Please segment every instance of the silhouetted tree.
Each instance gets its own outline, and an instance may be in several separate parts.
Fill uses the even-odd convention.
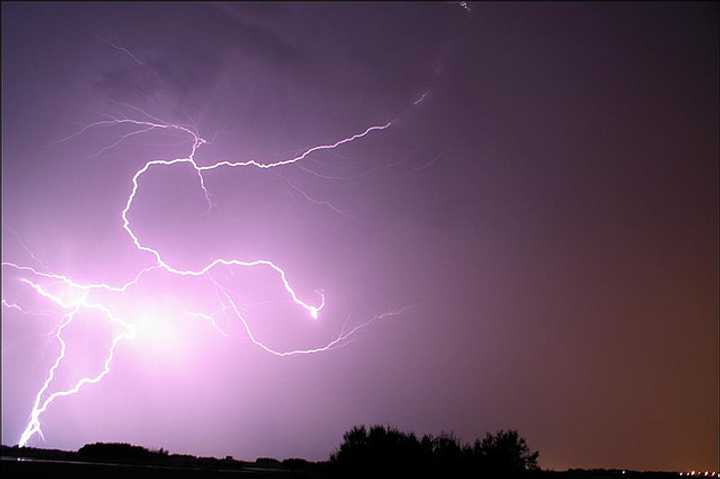
[[[352,477],[383,474],[412,474],[420,471],[428,463],[424,459],[423,449],[414,434],[403,433],[392,427],[374,426],[368,430],[363,426],[353,428],[345,434],[343,442],[338,450],[331,457],[331,463],[338,469],[342,470],[344,475]]]
[[[368,429],[364,426],[356,426],[344,434],[342,443],[330,459],[331,466],[343,477],[375,477],[400,476],[407,477],[433,475],[439,477],[516,477],[537,470],[538,452],[531,453],[524,439],[515,431],[500,431],[495,434],[489,434],[482,440],[477,439],[472,446],[464,444],[451,434],[444,433],[438,436],[424,435],[420,441],[413,433],[403,433],[392,427],[374,426]]]
[[[145,462],[163,455],[162,453],[154,452],[143,447],[124,443],[94,443],[85,445],[78,450],[78,455],[99,460],[115,460],[121,462]]]
[[[493,435],[488,433],[481,441],[477,439],[473,447],[474,454],[479,460],[483,469],[492,473],[500,473],[517,474],[528,471],[534,471],[538,469],[537,463],[539,452],[530,452],[525,440],[514,430],[506,431],[502,430]]]
[[[468,446],[464,445],[451,433],[441,433],[439,436],[431,437],[431,448],[433,469],[439,472],[443,472],[452,477],[461,477],[473,470],[471,458],[472,449]]]

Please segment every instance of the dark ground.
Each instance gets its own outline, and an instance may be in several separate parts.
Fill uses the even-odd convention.
[[[111,477],[129,477],[130,474],[143,476],[151,474],[155,477],[226,477],[259,478],[326,478],[334,476],[322,466],[302,471],[294,471],[278,467],[258,466],[251,462],[244,466],[232,468],[125,464],[107,464],[70,461],[23,458],[3,456],[0,461],[0,471],[4,477],[68,477],[72,476]],[[573,470],[571,471],[541,471],[531,476],[552,479],[584,479],[657,478],[679,477],[677,473],[627,472],[609,470],[601,471]],[[10,472],[10,476],[4,475]]]
[[[138,474],[142,476],[151,474],[155,477],[219,477],[236,476],[245,478],[258,477],[270,478],[277,477],[289,478],[294,477],[310,477],[288,471],[257,468],[239,469],[215,469],[184,467],[156,466],[70,462],[35,460],[21,460],[3,457],[0,463],[0,470],[3,475],[10,473],[10,477],[50,477],[91,476],[104,478],[109,477],[122,477],[126,478]]]

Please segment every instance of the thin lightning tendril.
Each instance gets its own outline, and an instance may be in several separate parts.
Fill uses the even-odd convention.
[[[425,92],[421,94],[421,96],[416,99],[413,103],[415,105],[422,103],[430,92],[429,91],[425,91]]]
[[[0,301],[2,302],[2,306],[7,308],[10,309],[15,309],[21,312],[25,312],[23,308],[22,307],[15,303],[11,303],[7,302],[4,298]]]
[[[319,302],[313,305],[301,299],[291,285],[284,270],[269,259],[244,260],[235,258],[217,258],[199,269],[182,269],[167,262],[158,250],[143,243],[132,228],[129,216],[139,188],[141,177],[152,168],[188,164],[195,170],[208,205],[213,207],[205,183],[204,172],[224,167],[249,167],[263,170],[295,165],[316,152],[334,149],[390,127],[392,122],[368,127],[363,131],[332,143],[315,146],[292,158],[270,163],[261,163],[254,160],[238,161],[221,161],[207,166],[196,163],[195,155],[200,147],[209,142],[187,127],[177,124],[167,123],[131,105],[125,106],[145,116],[148,120],[112,117],[91,124],[59,141],[66,142],[93,128],[107,126],[128,126],[134,129],[97,152],[96,156],[115,148],[131,137],[159,130],[172,130],[188,135],[191,142],[191,150],[187,157],[170,160],[153,160],[146,163],[131,177],[132,188],[121,214],[122,226],[136,248],[153,256],[154,264],[141,270],[131,281],[115,286],[104,283],[82,283],[64,275],[44,271],[10,262],[2,262],[3,267],[12,268],[19,273],[62,283],[81,295],[75,299],[65,299],[51,292],[27,277],[22,277],[19,281],[33,289],[38,295],[50,301],[65,312],[62,321],[55,331],[55,336],[60,346],[59,352],[34,400],[28,423],[19,440],[19,446],[24,447],[36,433],[44,439],[40,421],[41,416],[55,399],[77,393],[83,386],[101,381],[109,372],[117,346],[123,339],[131,339],[136,336],[135,325],[116,317],[108,307],[89,300],[91,293],[97,291],[124,293],[131,287],[137,285],[145,274],[155,270],[161,270],[177,276],[206,277],[216,286],[222,299],[228,303],[222,306],[222,312],[230,311],[238,318],[251,342],[263,350],[278,357],[284,357],[324,352],[347,345],[358,331],[378,320],[401,314],[404,309],[377,315],[347,331],[344,325],[337,338],[320,347],[287,351],[277,351],[256,338],[240,309],[227,289],[208,274],[217,266],[265,267],[273,270],[278,276],[286,292],[294,303],[306,311],[313,319],[317,319],[325,304],[325,295],[318,290]],[[93,377],[83,377],[70,388],[46,395],[64,358],[67,347],[62,335],[63,331],[83,309],[99,312],[111,322],[122,326],[122,333],[115,334],[100,372]],[[188,316],[208,322],[222,335],[228,335],[218,325],[215,319],[217,313],[187,312]],[[2,299],[2,307],[24,311],[20,305]],[[131,55],[126,49],[115,47]]]
[[[128,49],[119,45],[117,45],[109,40],[105,40],[105,42],[113,48],[124,53],[130,57],[133,61],[134,62],[139,65],[144,65],[146,64],[139,59]]]
[[[12,233],[15,237],[19,244],[22,248],[34,262],[44,268],[46,268],[45,263],[39,258],[37,256],[29,247],[22,238],[22,236],[14,229],[10,227],[3,224],[2,227]]]
[[[305,199],[310,202],[319,206],[324,206],[328,208],[338,214],[344,216],[348,216],[345,212],[330,202],[325,200],[319,200],[314,198],[307,193],[303,190],[285,178],[284,180],[290,188],[298,193]]]

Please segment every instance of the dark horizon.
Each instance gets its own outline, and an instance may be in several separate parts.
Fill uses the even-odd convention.
[[[546,469],[720,470],[719,60],[718,9],[711,3],[221,3],[2,3],[2,442],[72,449],[92,442],[117,441],[213,456],[322,458],[354,424],[390,424],[421,435],[453,430],[463,442],[501,428],[521,431]],[[51,396],[96,376],[69,395]],[[59,327],[67,356],[53,369],[61,348]]]
[[[231,456],[198,456],[188,452],[169,451],[163,448],[152,448],[137,444],[106,442],[86,444],[76,450],[69,451],[58,449],[25,446],[24,447],[1,445],[4,461],[14,458],[30,458],[44,462],[66,463],[70,461],[79,464],[88,463],[133,464],[138,465],[165,464],[186,471],[190,468],[198,467],[211,471],[216,468],[229,469],[241,469],[254,464],[264,467],[276,467],[303,470],[312,477],[319,476],[326,477],[328,469],[315,469],[315,466],[327,466],[341,469],[329,469],[335,473],[358,473],[355,463],[342,466],[342,460],[338,461],[338,455],[343,447],[349,447],[347,438],[360,427],[364,432],[367,426],[355,426],[350,430],[346,431],[343,442],[331,451],[327,458],[313,461],[295,457],[279,458],[272,457],[238,458]],[[547,473],[565,473],[570,475],[594,472],[614,475],[639,474],[659,474],[663,477],[680,473],[688,474],[692,471],[633,470],[625,468],[571,468],[566,470],[536,469],[531,477],[547,477]],[[373,469],[363,472],[372,473],[387,473],[392,464],[382,463],[383,458],[373,456],[364,458],[363,462],[369,465]],[[438,435],[430,435],[422,440],[438,440],[443,441],[448,438],[462,446],[462,442],[452,433],[445,432]],[[422,475],[423,465],[418,464],[420,471],[413,470],[412,465],[405,462],[397,462],[402,469],[398,472],[409,473],[413,476]],[[408,438],[406,433],[387,426],[374,425],[366,430],[379,428],[388,432],[393,430]],[[528,448],[526,454],[535,464],[539,453]],[[505,433],[517,434],[517,431],[498,431],[486,436],[498,438]],[[453,466],[453,461],[442,465],[441,471]],[[720,472],[709,471],[708,477],[719,477]],[[512,471],[494,471],[503,475],[512,475]],[[475,474],[486,475],[487,471],[480,470]],[[466,469],[457,472],[468,473],[472,471]],[[515,475],[529,474],[515,471]],[[473,447],[470,442],[464,447]],[[524,445],[524,439],[520,434],[520,439]],[[4,467],[11,466],[5,462]]]

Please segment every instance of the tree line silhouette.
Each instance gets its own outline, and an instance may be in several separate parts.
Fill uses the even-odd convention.
[[[439,477],[525,477],[538,472],[538,452],[531,452],[525,440],[515,430],[499,431],[476,440],[471,444],[464,444],[452,434],[442,434],[438,436],[426,435],[419,439],[415,434],[402,432],[392,427],[379,425],[371,427],[357,426],[344,434],[343,442],[330,459],[331,468],[345,477],[373,477],[390,475],[424,477],[429,474]]]
[[[413,433],[405,433],[391,426],[376,425],[371,427],[356,426],[345,433],[340,445],[326,462],[312,462],[297,458],[281,461],[266,457],[258,458],[255,462],[239,461],[230,456],[224,458],[200,457],[184,454],[171,454],[165,449],[152,449],[125,443],[100,443],[86,444],[76,452],[23,448],[2,448],[3,455],[108,464],[145,465],[198,469],[207,471],[250,470],[258,467],[268,471],[287,472],[293,477],[425,477],[430,474],[436,477],[526,477],[539,474],[538,453],[530,451],[525,440],[515,430],[499,431],[465,445],[452,434],[426,435],[419,438]]]
[[[237,460],[230,456],[224,458],[202,457],[186,454],[172,454],[163,448],[155,449],[124,443],[100,443],[88,444],[75,451],[0,445],[1,471],[20,475],[60,476],[77,474],[104,477],[126,477],[133,474],[146,474],[151,466],[153,476],[170,477],[227,477],[228,473],[241,472],[244,477],[253,476],[319,479],[367,477],[378,478],[390,477],[495,478],[586,479],[668,479],[677,477],[677,473],[652,471],[629,471],[618,469],[572,469],[565,471],[540,470],[538,466],[538,452],[531,452],[525,440],[514,430],[495,432],[466,445],[451,434],[417,436],[386,426],[356,426],[345,433],[340,445],[327,461],[313,462],[298,458],[279,460],[267,457],[258,457],[254,462]]]

